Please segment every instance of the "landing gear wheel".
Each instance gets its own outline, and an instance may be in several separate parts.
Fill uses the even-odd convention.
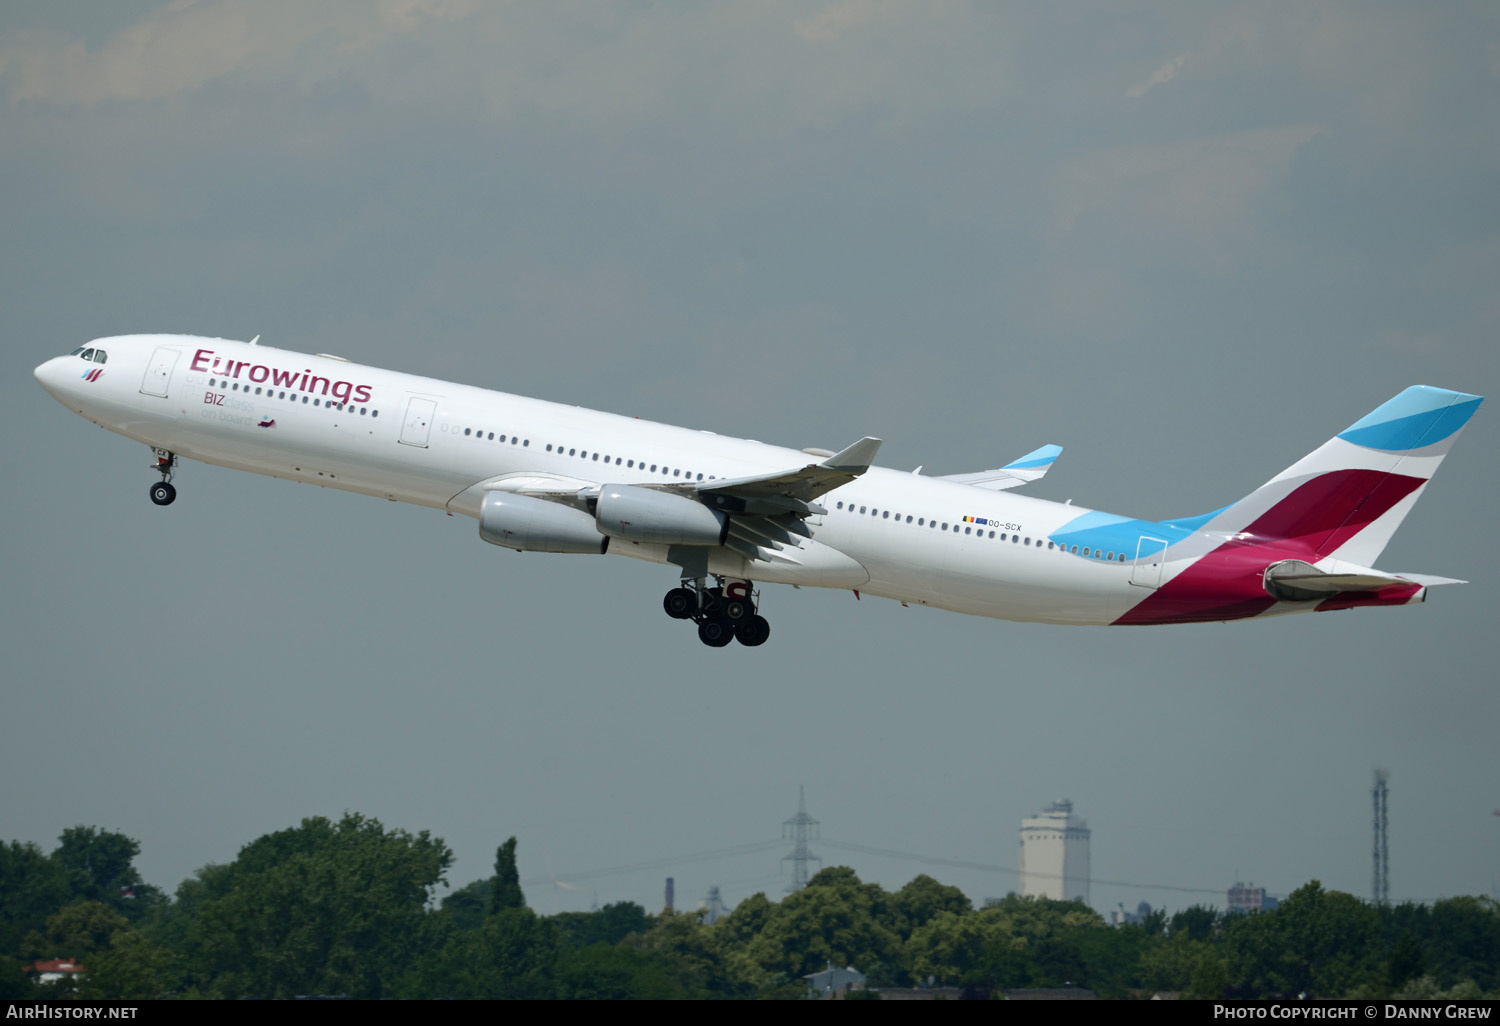
[[[667,615],[675,619],[691,619],[698,611],[698,603],[696,594],[691,589],[679,587],[666,593],[663,602],[664,609]]]
[[[170,505],[175,500],[176,492],[175,488],[171,483],[165,481],[152,485],[150,491],[150,498],[153,503],[160,506]]]
[[[739,599],[730,598],[723,601],[721,605],[721,614],[723,618],[737,625],[753,615],[753,610],[749,602]]]
[[[761,645],[769,638],[770,628],[768,621],[759,615],[752,615],[743,622],[737,625],[735,629],[735,634],[740,643],[748,647],[755,647]]]
[[[713,647],[723,647],[729,644],[736,634],[732,625],[725,621],[717,618],[708,618],[700,622],[698,629],[699,638],[706,645]]]

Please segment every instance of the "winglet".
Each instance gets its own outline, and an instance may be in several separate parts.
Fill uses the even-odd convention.
[[[863,474],[869,467],[882,443],[881,439],[867,436],[838,453],[827,458],[819,466],[826,469],[857,475]]]
[[[1023,470],[1035,470],[1044,473],[1057,459],[1063,450],[1061,446],[1053,444],[1046,444],[1000,469],[1008,471]]]
[[[1048,472],[1063,450],[1061,446],[1048,444],[1040,447],[1001,468],[973,473],[953,475],[944,475],[940,479],[992,490],[1004,490],[1038,480]]]

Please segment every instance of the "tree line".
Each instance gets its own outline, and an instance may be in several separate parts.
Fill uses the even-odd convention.
[[[230,864],[204,866],[170,895],[142,881],[134,866],[140,844],[122,834],[81,825],[64,831],[52,853],[22,841],[0,844],[0,998],[288,998],[306,995],[343,995],[355,998],[796,998],[808,993],[803,977],[833,964],[860,969],[872,987],[951,986],[982,998],[1018,988],[1083,987],[1106,997],[1144,997],[1163,990],[1192,998],[1337,997],[1500,998],[1500,903],[1482,896],[1380,907],[1310,881],[1272,911],[1230,916],[1202,905],[1113,928],[1084,903],[1010,896],[978,908],[958,889],[921,874],[895,892],[863,881],[849,867],[828,867],[779,902],[757,893],[710,926],[693,912],[649,912],[635,902],[540,917],[526,906],[517,871],[515,837],[498,846],[494,874],[443,895],[453,852],[426,831],[413,834],[352,812],[335,821],[319,817],[251,841]],[[80,978],[43,985],[26,967],[57,956],[74,959],[87,969]]]

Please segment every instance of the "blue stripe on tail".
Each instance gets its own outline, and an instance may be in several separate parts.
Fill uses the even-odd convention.
[[[1482,397],[1429,386],[1411,386],[1378,408],[1337,436],[1345,441],[1369,448],[1392,452],[1402,452],[1440,443],[1463,428],[1482,402]]]

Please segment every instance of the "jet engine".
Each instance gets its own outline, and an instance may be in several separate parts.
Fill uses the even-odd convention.
[[[601,534],[592,517],[577,508],[527,496],[493,491],[485,494],[479,518],[479,531],[482,539],[492,544],[523,551],[603,554],[608,546],[609,538]]]
[[[635,542],[677,545],[715,546],[723,543],[727,534],[729,519],[724,513],[711,509],[692,499],[668,492],[622,484],[607,484],[600,490],[596,510],[598,530],[608,535]]]

